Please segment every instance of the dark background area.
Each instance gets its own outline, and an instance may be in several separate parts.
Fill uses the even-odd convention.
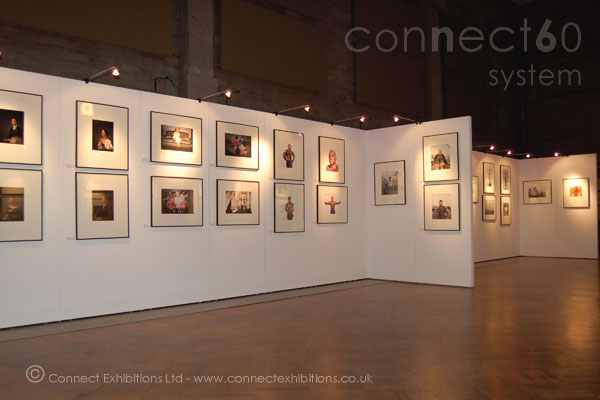
[[[212,0],[132,1],[113,6],[67,0],[54,7],[41,0],[28,0],[11,4],[0,17],[0,66],[81,79],[115,64],[121,68],[121,79],[101,78],[100,83],[193,98],[234,87],[242,92],[231,99],[231,105],[271,112],[308,103],[314,107],[308,115],[300,111],[293,116],[327,122],[365,114],[368,118],[363,127],[367,129],[393,125],[392,116],[398,114],[422,121],[468,115],[473,117],[473,144],[491,144],[520,153],[531,152],[535,156],[551,156],[556,150],[564,154],[599,153],[600,113],[594,111],[600,102],[598,65],[600,61],[600,33],[595,28],[600,18],[600,3],[596,0],[563,1],[559,0],[378,0],[334,0],[312,1],[276,0]],[[502,78],[497,86],[491,84],[490,70],[514,71],[531,69],[580,70],[581,84],[542,86],[538,80],[520,87],[514,82],[505,90]],[[458,36],[465,27],[476,27],[486,34],[482,50],[470,53],[460,50]],[[441,40],[442,51],[431,51],[431,27],[450,27],[454,33],[454,52],[444,51],[447,41]],[[536,37],[546,19],[552,20],[550,31],[558,38],[557,48],[547,54],[536,49]],[[575,53],[562,49],[561,30],[570,21],[581,29],[581,46]],[[398,48],[388,53],[375,49],[376,34],[383,29],[392,30],[398,37]],[[516,45],[514,50],[503,54],[493,50],[486,39],[498,27],[512,28],[516,34],[499,33],[495,39],[498,46]],[[371,33],[357,32],[348,38],[355,47],[370,45],[371,50],[355,54],[345,46],[346,33],[353,27],[366,27]],[[417,35],[409,35],[405,52],[403,28],[420,27],[425,33],[425,52]],[[572,48],[578,41],[575,29],[566,29],[565,42]],[[522,25],[525,18],[529,22],[528,51],[524,51]],[[392,35],[384,32],[379,43],[386,48],[393,44]]]

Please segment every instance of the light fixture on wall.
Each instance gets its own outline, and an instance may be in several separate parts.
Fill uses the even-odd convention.
[[[511,154],[516,157],[519,156],[523,156],[528,159],[531,158],[531,153],[527,152],[528,153],[519,153]]]
[[[512,150],[509,150],[505,153],[509,156],[513,154]]]
[[[224,96],[225,97],[226,105],[233,94],[241,93],[240,92],[240,90],[228,89],[223,91],[209,95],[199,98],[197,98],[198,102],[200,102],[204,101],[218,97]]]
[[[91,76],[83,79],[84,80],[86,84],[90,82],[94,81],[104,76],[111,74],[115,80],[120,78],[120,72],[117,66],[111,66],[111,67],[98,73]]]
[[[300,110],[304,110],[306,113],[310,112],[310,111],[312,107],[310,105],[306,104],[304,105],[283,110],[279,111],[273,113],[277,116],[283,114],[285,114]]]
[[[356,120],[358,120],[360,124],[360,128],[362,129],[362,126],[365,121],[366,121],[366,117],[365,115],[361,115],[359,116],[353,117],[335,121],[333,121],[330,123],[333,127],[334,124],[339,124]]]
[[[409,122],[417,124],[417,125],[421,123],[420,122],[416,120],[406,117],[398,115],[394,115],[393,118],[394,123],[397,123],[401,121],[402,120],[409,121]]]
[[[554,155],[556,157],[558,157],[562,154],[559,152],[555,152]]]
[[[496,148],[496,146],[492,144],[486,144],[484,145],[475,145],[471,146],[475,149],[476,148],[488,148],[489,151],[494,151]]]

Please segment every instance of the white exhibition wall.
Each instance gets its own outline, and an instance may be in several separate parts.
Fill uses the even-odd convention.
[[[360,130],[209,103],[155,94],[7,69],[0,69],[0,88],[43,95],[43,167],[0,164],[0,168],[20,168],[44,170],[44,240],[39,242],[0,242],[0,328],[190,303],[365,278],[366,272],[367,220],[364,194],[367,190],[364,171],[367,134]],[[75,171],[129,174],[130,237],[126,239],[75,240]],[[75,100],[80,100],[129,107],[129,172],[75,168]],[[303,132],[305,140],[305,178],[306,232],[279,234],[273,233],[273,129]],[[204,227],[150,228],[150,176],[196,177],[204,180]],[[202,118],[203,166],[168,165],[150,162],[150,110]],[[346,140],[346,183],[349,188],[349,224],[316,225],[316,186],[318,182],[318,136],[336,137]],[[256,180],[260,182],[260,226],[215,226],[216,179]],[[254,171],[215,167],[216,120],[255,125],[260,128],[260,170]]]
[[[520,225],[519,216],[520,208],[519,204],[520,194],[519,160],[473,151],[472,156],[472,175],[479,177],[478,202],[472,205],[473,219],[474,261],[477,262],[512,257],[520,255],[519,229]],[[497,217],[495,221],[484,221],[482,217],[483,173],[483,162],[495,164],[496,200],[496,209]],[[500,225],[500,190],[499,186],[500,178],[500,165],[511,166],[511,179],[510,192],[512,212],[510,225]]]
[[[366,204],[368,204],[368,221],[367,274],[370,278],[374,278],[469,287],[473,287],[473,256],[471,200],[471,117],[458,118],[369,131],[369,140],[367,144],[367,183]],[[423,136],[458,132],[459,160],[459,180],[433,183],[460,183],[460,231],[448,231],[444,232],[424,230],[423,179]],[[384,206],[374,206],[374,184],[373,163],[391,161],[406,160],[406,205]]]
[[[474,251],[475,262],[518,256],[562,257],[573,258],[589,258],[596,259],[598,255],[598,229],[597,166],[595,154],[517,160],[473,151],[473,175],[480,177],[479,192],[479,202],[473,205]],[[512,225],[500,225],[500,213],[495,221],[482,221],[482,190],[483,162],[495,163],[496,182],[499,182],[499,165],[511,165],[511,183]],[[590,178],[590,208],[563,208],[563,182],[564,178]],[[552,204],[523,204],[523,182],[531,180],[552,180]],[[496,188],[497,208],[500,203],[499,188]]]
[[[596,154],[555,157],[525,160],[520,160],[519,165],[521,181],[552,179],[552,204],[543,204],[527,205],[523,204],[523,193],[519,199],[521,204],[520,217],[520,254],[526,256],[589,258],[598,259],[598,208],[597,165]],[[571,208],[563,208],[563,178],[590,178],[590,207],[577,209]]]

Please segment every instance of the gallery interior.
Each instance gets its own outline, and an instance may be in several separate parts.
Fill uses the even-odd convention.
[[[235,399],[597,399],[600,395],[599,134],[599,32],[600,5],[597,1],[523,0],[398,0],[394,1],[342,0],[307,2],[288,0],[135,0],[111,6],[65,0],[51,7],[39,0],[15,2],[0,17],[0,383],[3,398],[35,399],[182,398]]]

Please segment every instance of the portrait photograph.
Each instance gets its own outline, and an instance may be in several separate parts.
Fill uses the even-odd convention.
[[[123,170],[129,170],[129,108],[88,102],[77,100],[76,105],[77,109],[76,118],[76,167]]]
[[[202,119],[194,117],[151,111],[151,154],[150,158],[151,162],[180,164],[191,165],[202,165]]]
[[[43,206],[42,189],[42,171],[36,170],[6,169],[0,167],[0,242],[25,241],[42,241],[42,210]]]
[[[493,194],[496,192],[495,179],[495,164],[493,163],[483,162],[483,193]]]
[[[157,176],[151,176],[151,227],[203,226],[203,180],[200,178],[188,178]]]
[[[273,138],[274,157],[273,161],[274,167],[274,178],[276,179],[300,181],[304,180],[304,133],[286,131],[274,129],[274,140]]]
[[[511,225],[511,212],[512,214],[511,205],[511,197],[509,196],[500,196],[500,224],[503,225]]]
[[[345,183],[345,141],[341,139],[319,136],[319,181],[331,183]]]
[[[399,161],[384,162],[374,163],[375,206],[385,205],[402,205],[406,204],[405,163],[404,159]]]
[[[344,186],[317,185],[317,224],[333,224],[348,223],[348,187]]]
[[[523,204],[552,204],[552,184],[551,180],[536,180],[534,181],[523,181]]]
[[[484,194],[482,196],[482,217],[483,221],[496,221],[496,195]]]
[[[24,112],[20,111],[3,109],[0,108],[0,140],[4,143],[20,145],[24,145]]]
[[[479,177],[477,176],[472,176],[472,189],[473,203],[478,203],[479,201]]]
[[[590,184],[589,178],[568,178],[563,180],[563,208],[590,208],[590,190],[589,188]]]
[[[304,184],[286,183],[274,183],[274,233],[305,232],[305,203],[304,199],[305,193],[304,188]]]
[[[423,177],[425,182],[437,181],[454,180],[459,179],[458,148],[458,132],[427,136],[422,137],[423,145]]]
[[[8,163],[38,165],[42,165],[42,107],[43,99],[41,95],[17,92],[5,90],[0,90],[0,163]]]
[[[129,180],[128,175],[122,174],[92,173],[76,172],[76,240],[125,238],[129,238]]]
[[[451,184],[436,184],[424,185],[423,189],[424,197],[424,229],[427,231],[460,231],[460,204],[459,183],[453,183]]]
[[[511,194],[511,168],[510,166],[500,165],[500,184],[501,182],[500,190],[500,194],[507,195]]]
[[[114,151],[114,136],[113,131],[114,127],[114,123],[110,121],[92,120],[92,150],[101,151]]]
[[[259,182],[255,181],[242,181],[217,179],[217,225],[258,225],[260,222],[260,205]]]
[[[259,170],[259,128],[255,126],[227,122],[221,121],[217,121],[216,126],[217,154],[217,167],[226,167]]]

